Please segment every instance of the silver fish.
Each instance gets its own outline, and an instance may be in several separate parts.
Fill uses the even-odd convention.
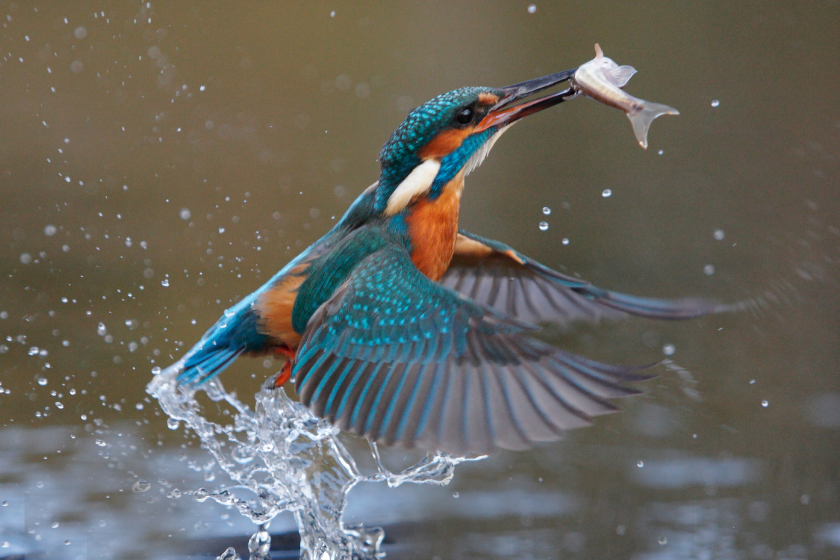
[[[662,114],[679,115],[676,109],[666,105],[649,102],[632,96],[622,90],[631,77],[637,72],[632,66],[619,66],[611,59],[604,56],[600,47],[596,42],[595,46],[596,58],[580,66],[576,72],[572,81],[575,89],[584,95],[625,112],[631,122],[636,137],[639,143],[643,148],[647,149],[647,136],[650,125],[653,120]]]

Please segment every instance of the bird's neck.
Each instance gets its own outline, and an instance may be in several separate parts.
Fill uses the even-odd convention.
[[[459,173],[444,186],[440,195],[433,200],[426,198],[414,204],[405,219],[410,240],[410,254],[413,262],[421,272],[434,281],[438,281],[446,271],[453,256],[458,229],[458,222],[461,196],[464,186],[464,173]]]

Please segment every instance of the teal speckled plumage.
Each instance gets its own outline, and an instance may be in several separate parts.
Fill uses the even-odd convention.
[[[438,96],[411,111],[401,125],[396,129],[380,151],[379,160],[381,168],[376,203],[376,210],[381,212],[385,207],[389,197],[400,183],[421,161],[418,155],[419,149],[429,143],[443,127],[451,121],[455,112],[460,108],[473,102],[482,93],[489,93],[502,97],[503,91],[498,89],[479,87],[463,87]],[[469,155],[461,163],[465,163]]]
[[[661,319],[687,318],[721,310],[725,307],[697,299],[669,301],[614,293],[558,273],[501,243],[457,229],[458,209],[464,176],[479,164],[501,132],[515,121],[575,96],[570,90],[515,104],[536,92],[569,79],[573,69],[504,88],[462,88],[440,96],[412,111],[380,151],[380,180],[362,193],[335,227],[286,266],[267,283],[230,309],[183,358],[162,372],[187,385],[198,385],[217,375],[240,355],[282,354],[289,360],[275,382],[279,386],[292,377],[302,403],[342,428],[373,440],[458,454],[485,453],[497,448],[520,449],[539,441],[557,440],[565,429],[589,425],[591,417],[617,410],[607,399],[637,393],[623,383],[649,377],[637,368],[602,364],[567,352],[534,338],[537,325],[632,314]]]

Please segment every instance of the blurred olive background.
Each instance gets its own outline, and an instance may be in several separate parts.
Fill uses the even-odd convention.
[[[207,553],[221,554],[224,540],[254,532],[236,511],[187,497],[186,491],[226,484],[191,434],[171,430],[144,390],[154,366],[167,366],[190,347],[229,305],[256,288],[329,228],[358,194],[378,177],[377,150],[412,107],[461,85],[505,85],[576,66],[592,58],[597,41],[611,58],[640,70],[626,89],[634,95],[675,106],[682,115],[656,120],[643,152],[622,113],[582,98],[528,119],[508,133],[467,184],[460,218],[465,229],[510,243],[529,256],[607,288],[653,296],[701,296],[750,302],[753,310],[676,324],[636,320],[550,332],[553,341],[587,356],[624,363],[647,363],[669,357],[644,396],[622,402],[624,411],[560,442],[461,466],[447,488],[362,486],[351,492],[349,517],[356,522],[406,525],[391,531],[393,558],[840,558],[840,251],[840,75],[839,2],[402,2],[35,2],[0,3],[0,554],[72,558],[185,558],[215,538]],[[241,358],[223,377],[245,402],[280,364]],[[291,518],[280,518],[271,530],[292,530]]]

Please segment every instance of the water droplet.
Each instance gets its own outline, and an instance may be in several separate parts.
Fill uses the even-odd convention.
[[[170,498],[177,499],[181,497],[181,492],[179,489],[175,488],[167,495]]]
[[[221,227],[218,230],[219,233],[222,234],[225,232],[225,228]]]
[[[458,499],[460,496],[459,492],[455,491],[457,492],[453,492],[452,496],[454,497],[452,498]]]
[[[227,490],[221,490],[215,497],[216,501],[222,505],[229,505],[233,503],[234,499],[230,492]]]
[[[546,206],[547,207],[543,207],[542,211],[544,215],[549,215],[551,214],[551,210],[550,208]]]
[[[99,336],[103,336],[107,334],[107,329],[104,323],[100,322],[98,325],[97,329],[97,333]]]
[[[604,189],[602,192],[602,196],[605,198],[611,197],[612,193],[611,189]]]
[[[528,11],[528,13],[533,14],[536,12],[537,8],[535,4],[530,4],[527,9]]]
[[[179,428],[180,424],[180,423],[177,419],[173,418],[169,418],[167,421],[167,427],[172,430],[175,430]]]
[[[103,447],[107,446],[107,443],[100,439],[98,439],[94,441],[97,446]]]
[[[719,229],[715,230],[713,235],[715,240],[723,240],[725,237],[725,233],[722,229]]]
[[[661,536],[658,540],[659,545],[663,545],[667,544],[667,539],[665,536]]]
[[[539,224],[539,228],[541,231],[545,231],[549,228],[549,224],[547,222],[543,221],[542,220]]]
[[[231,455],[234,460],[240,464],[244,464],[248,463],[254,459],[256,452],[253,448],[245,446],[240,446],[232,451]]]
[[[47,224],[49,225],[45,226],[44,233],[46,236],[50,237],[56,234],[58,230],[57,231],[57,227],[51,224]]]
[[[762,400],[761,404],[763,408],[764,407],[768,407],[769,405],[769,404],[768,400]]]
[[[268,534],[266,523],[260,526],[257,532],[250,537],[248,544],[250,558],[269,558],[271,538],[269,532]]]
[[[148,481],[141,479],[135,482],[132,487],[132,491],[138,493],[146,492],[150,489],[151,485]]]
[[[59,522],[54,522],[51,524],[51,528],[55,529],[59,527]]]
[[[715,99],[711,101],[711,107],[715,108],[719,106],[720,105],[720,101],[716,99]]]
[[[216,560],[240,560],[240,558],[233,547],[228,547],[223,553],[216,558]]]
[[[637,463],[637,467],[639,468],[643,468],[644,466],[644,462],[640,460]]]
[[[151,371],[153,375],[157,375],[160,374],[161,370],[162,369],[158,366],[154,366]]]
[[[562,244],[564,245],[568,245],[569,243],[569,239],[567,238],[563,238],[561,241]]]
[[[709,264],[704,266],[704,274],[711,276],[715,273],[715,268],[713,265]]]
[[[69,539],[64,541],[64,545],[70,546],[71,542]]]
[[[5,548],[11,547],[9,541],[2,541],[2,543],[0,543],[0,547]]]
[[[180,215],[181,219],[186,220],[190,219],[191,215],[190,209],[184,208],[180,210]]]
[[[32,260],[31,254],[27,253],[22,253],[19,258],[21,263],[24,264],[30,264]]]
[[[164,287],[169,287],[169,281],[168,279],[164,279],[161,281],[161,285]]]
[[[659,151],[657,152],[660,156],[664,154],[664,150],[663,149],[659,149],[661,150],[657,150]]]
[[[56,408],[61,409],[65,408],[64,407],[63,403],[60,402],[60,401],[56,401],[55,404]]]
[[[674,354],[675,352],[675,346],[672,344],[667,344],[663,346],[663,353],[666,355],[670,356]]]
[[[48,382],[48,380],[47,379],[43,377],[39,377],[37,380],[37,383],[41,386],[46,386]]]
[[[78,39],[84,39],[87,35],[87,31],[85,27],[82,26],[78,26],[74,31],[74,36]]]

